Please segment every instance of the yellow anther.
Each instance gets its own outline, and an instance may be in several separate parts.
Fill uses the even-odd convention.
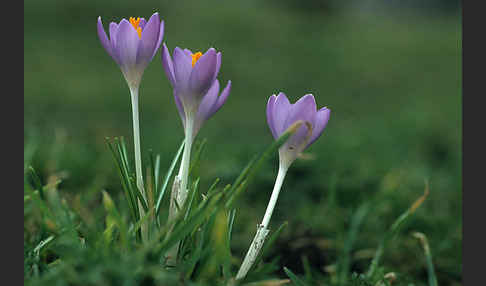
[[[130,17],[129,20],[129,21],[135,29],[137,32],[140,39],[141,37],[142,30],[140,26],[139,28],[140,19],[139,17],[135,19],[134,17]]]
[[[192,57],[192,67],[194,67],[194,66],[199,59],[203,54],[200,52],[196,52],[196,53],[191,55]]]

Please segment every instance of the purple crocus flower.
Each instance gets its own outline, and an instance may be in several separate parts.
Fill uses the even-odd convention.
[[[138,107],[139,87],[142,76],[145,69],[153,58],[161,43],[164,30],[164,22],[160,21],[158,13],[154,13],[150,18],[148,22],[143,18],[136,18],[122,19],[119,24],[111,22],[109,26],[109,32],[110,38],[108,38],[102,24],[101,17],[98,18],[97,29],[99,38],[103,47],[119,66],[127,82],[131,96],[135,159],[136,175],[137,186],[144,199],[146,199],[143,182],[142,171],[140,143],[139,112]],[[142,233],[142,240],[146,241],[148,237],[148,226],[144,222],[141,227]],[[144,210],[140,201],[138,201],[139,206],[140,218],[144,217]]]
[[[185,135],[185,143],[179,171],[174,182],[174,186],[172,192],[181,207],[184,203],[188,192],[187,188],[190,160],[190,154],[193,141],[204,122],[220,109],[227,99],[229,95],[231,87],[231,82],[230,80],[220,94],[220,85],[217,79],[221,64],[221,52],[218,52],[213,48],[208,49],[204,54],[200,52],[194,53],[188,49],[182,49],[176,46],[172,58],[164,42],[162,50],[162,64],[169,81],[173,88],[173,93],[178,110],[183,123]],[[169,217],[171,218],[175,216],[176,209],[171,199]],[[169,257],[176,257],[172,252]]]
[[[267,121],[273,136],[276,139],[283,133],[293,124],[301,119],[304,123],[289,139],[279,150],[280,160],[288,166],[296,159],[299,154],[316,140],[322,133],[328,122],[330,115],[330,109],[324,107],[319,110],[316,109],[316,103],[313,95],[308,94],[299,99],[296,103],[291,104],[284,93],[280,92],[278,96],[272,95],[268,100],[266,113],[267,117]]]
[[[196,136],[203,123],[219,110],[226,101],[231,89],[231,82],[230,80],[220,94],[220,85],[217,77],[221,64],[221,52],[216,52],[215,48],[210,48],[207,52],[203,54],[199,52],[194,53],[188,49],[175,48],[174,53],[172,58],[164,42],[162,50],[162,63],[166,74],[173,88],[173,92],[176,104],[186,132],[188,128],[187,121],[192,121],[191,131],[192,137]]]
[[[153,58],[162,41],[164,30],[164,22],[160,21],[158,13],[154,13],[150,18],[148,22],[143,18],[136,18],[122,19],[119,24],[111,22],[109,26],[109,32],[110,38],[108,38],[102,24],[101,17],[98,18],[97,29],[99,38],[102,45],[108,53],[120,67],[123,74],[130,88],[138,87],[140,83],[144,70]]]
[[[274,138],[277,139],[290,127],[299,121],[305,123],[300,125],[293,135],[280,147],[279,152],[280,159],[278,172],[273,190],[262,221],[257,227],[257,232],[236,276],[237,281],[245,277],[252,266],[262,247],[269,232],[269,223],[272,215],[285,177],[289,167],[301,152],[315,141],[322,133],[328,122],[330,115],[330,110],[326,107],[316,110],[316,103],[313,95],[308,94],[299,99],[295,104],[291,104],[283,92],[277,96],[273,95],[268,100],[266,113],[268,124]]]

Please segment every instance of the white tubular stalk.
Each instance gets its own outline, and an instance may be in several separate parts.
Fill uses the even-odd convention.
[[[135,160],[136,174],[136,182],[138,189],[142,192],[142,196],[146,201],[142,172],[141,152],[140,141],[139,115],[138,104],[138,87],[130,88],[131,97],[133,127],[134,145]],[[142,237],[143,242],[147,241],[148,237],[148,228],[146,223],[143,223],[141,227]],[[140,219],[144,218],[145,212],[142,205],[140,201],[138,201]]]
[[[261,224],[257,225],[257,232],[254,238],[239,270],[236,277],[237,280],[244,278],[254,263],[262,247],[269,232],[268,225],[277,201],[279,193],[285,177],[288,168],[287,164],[283,164],[281,160],[278,173],[272,194],[263,219]]]
[[[190,165],[190,161],[191,149],[193,141],[193,127],[194,121],[192,116],[186,116],[185,134],[185,138],[184,149],[180,167],[178,175],[175,177],[171,195],[170,200],[169,217],[169,221],[172,221],[177,215],[177,207],[175,204],[174,200],[176,201],[179,208],[182,208],[184,204],[187,197],[188,192],[187,188],[189,171]],[[177,254],[180,242],[178,242],[168,251],[166,264],[169,266],[175,266],[177,259]]]
[[[191,151],[193,140],[193,129],[194,121],[193,116],[186,116],[185,137],[185,143],[184,150],[179,171],[178,176],[180,180],[180,187],[179,192],[177,198],[177,202],[179,205],[179,207],[182,207],[184,203],[188,193],[187,187],[190,164],[190,159]]]
[[[272,194],[269,202],[263,219],[261,224],[266,228],[267,228],[278,198],[280,190],[284,180],[288,167],[284,164],[280,163],[278,173]]]

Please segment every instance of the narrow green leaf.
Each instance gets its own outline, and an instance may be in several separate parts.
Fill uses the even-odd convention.
[[[186,221],[189,215],[190,214],[194,199],[198,191],[199,184],[200,178],[196,178],[198,179],[194,182],[192,190],[191,189],[190,200],[186,203],[188,204],[184,218]]]
[[[154,189],[157,192],[156,197],[158,197],[159,188],[160,182],[160,156],[158,153],[155,159],[154,173],[154,177],[155,183]]]
[[[312,271],[310,263],[307,256],[305,255],[303,256],[302,257],[302,262],[305,274],[304,275],[306,281],[311,281],[312,279]]]
[[[180,218],[181,214],[185,216],[185,213],[179,211],[177,217],[173,220],[180,223],[175,225],[170,235],[166,236],[165,240],[154,248],[154,252],[163,251],[170,248],[176,243],[184,238],[188,234],[191,232],[210,216],[210,214],[218,210],[217,205],[221,196],[218,194],[209,198],[201,204],[187,220],[181,220]],[[172,227],[172,224],[167,224],[169,228]]]
[[[146,212],[142,218],[136,223],[130,231],[132,233],[136,233],[142,226],[144,222],[146,222],[153,213],[154,212],[154,208],[152,208],[147,212]]]
[[[206,145],[207,141],[207,140],[205,137],[196,147],[193,153],[193,154],[189,169],[189,174],[193,174],[195,168],[199,166],[201,155]]]
[[[424,253],[426,258],[428,277],[429,286],[437,286],[438,284],[435,272],[434,267],[432,256],[428,242],[427,238],[425,234],[418,232],[416,232],[412,235],[419,240],[424,250]]]
[[[343,252],[340,256],[338,263],[338,270],[337,268],[338,276],[338,285],[347,285],[348,281],[351,261],[351,251],[358,234],[358,231],[363,221],[369,210],[369,204],[366,203],[361,206],[358,209],[354,214],[351,223],[350,229],[346,240],[344,245]]]
[[[138,211],[138,205],[132,191],[131,192],[129,179],[125,175],[126,172],[123,170],[123,166],[122,159],[119,152],[115,151],[115,143],[111,143],[108,137],[106,137],[105,142],[108,148],[111,152],[116,166],[117,168],[121,183],[129,206],[133,221],[135,222],[138,221],[139,212]]]
[[[34,249],[34,253],[38,256],[40,253],[40,251],[52,241],[53,241],[55,237],[54,235],[50,235],[49,237],[41,241]]]
[[[236,213],[236,209],[231,209],[233,210],[229,211],[228,218],[228,244],[230,243],[232,235],[232,231],[235,218]],[[229,245],[228,246],[229,248]]]
[[[302,279],[301,279],[296,275],[289,269],[286,267],[284,267],[284,270],[287,275],[296,286],[304,286],[306,285]]]
[[[141,190],[139,190],[135,183],[135,180],[131,177],[129,178],[132,188],[133,190],[134,188],[134,194],[135,192],[136,196],[140,202],[145,212],[148,212],[148,205],[143,196],[141,192]]]
[[[121,136],[120,139],[121,153],[126,165],[128,173],[132,173],[128,158],[126,144],[125,140],[123,136]]]
[[[109,242],[111,239],[111,235],[113,231],[115,226],[119,228],[119,232],[121,241],[122,241],[122,245],[127,246],[127,239],[126,237],[127,229],[126,225],[123,220],[112,199],[108,193],[104,190],[101,191],[103,196],[102,200],[104,208],[107,213],[107,221],[111,221],[113,223],[107,223],[107,228],[103,236],[106,242]]]
[[[212,194],[213,191],[216,187],[220,180],[219,178],[216,178],[212,185],[211,185],[206,193],[208,196]]]
[[[170,177],[171,177],[175,167],[179,158],[182,153],[184,146],[184,140],[183,140],[172,162],[161,186],[161,188],[159,192],[158,191],[158,196],[155,208],[155,215],[158,216],[159,214],[161,202],[167,187]]]
[[[403,214],[398,217],[385,234],[380,244],[377,249],[374,257],[371,263],[368,271],[366,275],[367,278],[374,278],[380,262],[385,250],[389,243],[392,239],[401,229],[405,223],[409,220],[412,215],[416,210],[424,201],[428,195],[429,191],[428,184],[426,183],[424,194],[420,197],[412,204],[410,208],[406,210]]]
[[[41,182],[40,178],[33,167],[32,166],[28,166],[30,167],[28,168],[31,174],[32,179],[34,184],[34,188],[39,191],[40,198],[43,199],[45,198],[44,193],[43,186]]]

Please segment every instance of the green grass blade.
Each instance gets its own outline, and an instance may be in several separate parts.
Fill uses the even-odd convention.
[[[122,159],[119,152],[117,153],[118,148],[115,150],[116,143],[111,143],[108,137],[106,137],[105,142],[109,150],[111,151],[114,162],[119,175],[120,180],[129,206],[133,221],[135,222],[138,221],[139,216],[138,205],[136,202],[136,198],[131,190],[130,182],[128,178],[126,177],[126,173],[123,166]]]
[[[160,191],[158,192],[158,196],[157,201],[155,207],[155,215],[158,216],[159,214],[161,202],[165,192],[170,178],[179,159],[184,147],[184,139],[174,158],[173,159],[168,171],[165,176],[163,183],[162,183]]]
[[[294,285],[299,286],[306,286],[306,285],[302,279],[301,279],[296,275],[289,269],[286,267],[284,267],[284,270],[288,277],[290,278]]]
[[[196,147],[193,153],[189,169],[189,174],[193,174],[193,173],[198,166],[201,158],[201,155],[206,145],[207,141],[207,140],[205,137]]]
[[[53,241],[55,237],[54,235],[50,235],[50,236],[43,240],[35,247],[33,251],[37,256],[39,255],[41,250],[45,247],[51,242]]]
[[[158,197],[158,195],[160,183],[160,156],[158,153],[155,159],[154,170],[154,183],[155,181],[154,189],[156,193],[155,197],[159,198]]]
[[[41,199],[43,199],[45,198],[43,188],[43,184],[42,186],[41,180],[34,168],[32,166],[28,166],[30,167],[28,168],[31,174],[31,177],[34,184],[34,188],[38,191]]]
[[[424,201],[428,195],[429,191],[428,184],[426,184],[424,194],[420,197],[412,204],[410,208],[406,210],[403,214],[398,217],[386,233],[377,249],[374,257],[371,263],[368,271],[366,275],[367,278],[374,278],[376,272],[379,264],[386,248],[388,244],[392,239],[401,229],[405,223],[409,220],[412,215],[416,210]]]
[[[429,286],[437,286],[438,284],[435,272],[434,267],[432,256],[428,242],[427,238],[424,233],[416,232],[412,235],[419,240],[424,250],[424,253],[426,258],[428,277]]]
[[[219,178],[216,178],[212,185],[209,188],[207,192],[206,191],[207,196],[210,196],[215,189],[220,180]]]
[[[218,211],[217,205],[221,196],[222,195],[217,194],[209,198],[201,204],[187,220],[183,220],[178,224],[175,225],[171,233],[166,238],[163,242],[157,245],[154,249],[155,252],[163,251],[168,249],[176,243],[184,238],[188,234],[193,231],[203,222],[214,212]],[[185,213],[180,211],[178,215],[174,221],[181,221],[180,215],[185,215]],[[169,230],[172,226],[172,224],[168,224]]]
[[[188,205],[184,218],[184,220],[187,220],[191,211],[194,199],[195,198],[197,193],[198,193],[198,190],[200,178],[199,178],[194,182],[193,186],[192,191],[190,195],[190,200],[188,201]]]
[[[231,209],[233,210],[229,211],[228,218],[228,235],[227,233],[228,239],[228,247],[229,249],[229,244],[231,240],[232,236],[232,231],[236,214],[236,209]]]
[[[126,144],[125,140],[123,136],[121,136],[120,139],[121,154],[127,168],[128,173],[132,173],[128,158],[128,154],[126,146]]]
[[[359,229],[370,208],[369,209],[369,204],[364,203],[361,207],[360,206],[353,216],[347,238],[344,245],[343,252],[340,256],[338,263],[338,285],[346,285],[348,282],[351,259],[350,260],[352,248],[357,237]]]
[[[135,181],[133,177],[130,177],[129,179],[132,191],[133,191],[140,202],[145,212],[148,212],[148,205],[146,201],[141,192],[136,185]]]

